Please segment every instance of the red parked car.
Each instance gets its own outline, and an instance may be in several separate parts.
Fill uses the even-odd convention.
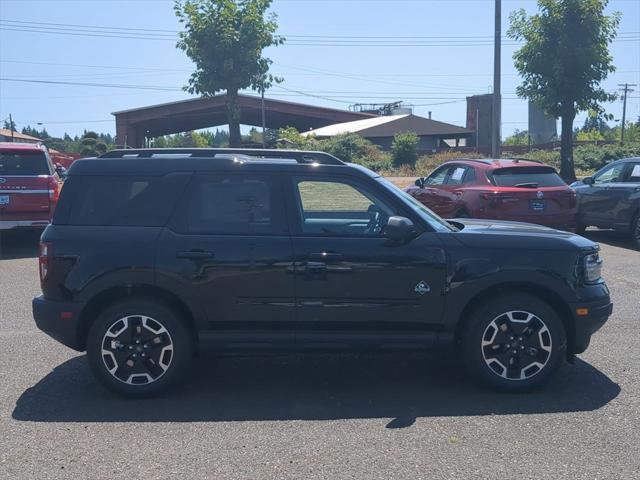
[[[50,223],[59,195],[62,183],[60,175],[52,162],[46,147],[39,144],[16,143],[0,142],[0,231],[19,227],[38,228],[43,228]]]
[[[407,188],[407,192],[436,213],[446,218],[474,218],[504,220],[532,223],[563,229],[573,229],[576,225],[576,194],[559,176],[553,167],[531,161],[517,160],[464,159],[446,162],[427,177],[417,179],[414,186]]]

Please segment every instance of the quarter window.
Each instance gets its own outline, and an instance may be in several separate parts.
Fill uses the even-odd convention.
[[[77,200],[72,203],[69,222],[71,225],[116,226],[163,226],[167,219],[188,178],[185,174],[172,174],[162,177],[113,176],[73,177],[68,180],[64,188],[76,193],[72,196]]]
[[[626,182],[636,183],[640,183],[640,163],[632,163],[630,166],[629,175],[626,180]]]

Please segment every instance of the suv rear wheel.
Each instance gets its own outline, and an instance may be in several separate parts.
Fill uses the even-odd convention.
[[[560,365],[566,350],[566,337],[562,323],[556,311],[547,304],[536,297],[526,294],[510,294],[493,298],[473,312],[466,330],[463,334],[462,344],[466,367],[473,377],[481,379],[484,383],[500,390],[512,392],[527,391],[544,385]]]
[[[87,357],[92,370],[99,381],[109,389],[124,396],[137,397],[156,395],[166,390],[184,376],[192,357],[192,344],[186,324],[173,310],[161,303],[145,299],[129,299],[117,303],[102,312],[90,329],[87,340]]]

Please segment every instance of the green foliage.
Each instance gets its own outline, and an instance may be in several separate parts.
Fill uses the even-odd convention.
[[[515,91],[519,96],[532,100],[550,114],[562,117],[561,174],[566,181],[575,179],[572,151],[572,125],[577,111],[591,110],[602,111],[601,102],[612,101],[615,97],[603,89],[600,84],[615,69],[608,45],[615,38],[620,19],[618,12],[608,17],[604,12],[609,0],[538,0],[540,13],[529,17],[523,8],[511,14],[508,37],[526,43],[514,53],[515,67],[524,79]]]
[[[278,130],[278,148],[291,148],[324,151],[333,155],[346,162],[356,163],[376,171],[387,169],[391,168],[391,158],[389,154],[380,150],[378,146],[357,134],[350,133],[338,135],[326,139],[320,140],[312,136],[303,136],[293,127],[288,127]]]
[[[224,147],[228,146],[228,132],[216,129],[215,132],[210,131],[188,132],[165,136],[158,137],[151,139],[151,145],[156,148],[196,148],[219,147]]]
[[[277,29],[276,14],[266,14],[272,0],[175,0],[174,10],[179,21],[186,29],[179,34],[178,46],[195,64],[196,70],[190,77],[186,91],[206,96],[214,95],[218,92],[225,90],[228,98],[227,109],[231,146],[239,146],[241,141],[239,124],[240,112],[237,103],[237,95],[239,90],[250,88],[256,90],[269,88],[273,82],[281,80],[267,74],[272,61],[261,54],[265,48],[282,44],[285,40],[275,34]]]
[[[574,153],[576,169],[583,175],[589,175],[612,161],[623,158],[640,156],[640,141],[626,143],[622,146],[618,144],[594,145],[581,145],[576,147]],[[519,156],[521,158],[537,160],[558,168],[560,164],[560,155],[558,151],[549,151],[535,150]]]
[[[525,146],[529,145],[529,135],[527,130],[520,131],[522,130],[515,129],[514,134],[508,137],[504,140],[503,145],[514,146]]]
[[[586,131],[578,131],[576,136],[576,140],[581,141],[601,141],[606,140],[604,136],[599,130],[594,128],[594,129]]]
[[[420,139],[418,135],[412,132],[407,132],[403,133],[397,133],[394,137],[392,144],[392,157],[393,165],[397,167],[403,165],[415,166],[418,159],[417,149]]]
[[[50,138],[50,136],[44,127],[41,132],[40,130],[39,132],[36,128],[29,127],[31,126],[27,126],[21,129],[23,134],[32,136],[44,140]]]
[[[98,135],[96,132],[90,131],[85,131],[83,135],[84,138],[98,139]]]
[[[10,122],[9,119],[5,119],[3,123],[3,128],[9,130],[17,131],[15,121]]]

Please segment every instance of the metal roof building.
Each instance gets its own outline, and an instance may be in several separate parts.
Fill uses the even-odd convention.
[[[212,97],[198,98],[113,112],[116,119],[116,140],[119,145],[131,147],[142,147],[146,138],[218,126],[227,124],[226,95],[217,95]],[[377,117],[371,114],[265,98],[266,128],[276,129],[291,126],[303,131],[336,123]],[[238,95],[238,103],[240,110],[240,123],[244,125],[261,126],[261,97]]]
[[[394,134],[406,132],[416,133],[420,138],[418,149],[424,151],[450,147],[452,143],[459,146],[461,139],[465,143],[468,138],[474,134],[473,130],[468,129],[411,114],[380,116],[331,125],[307,132],[302,135],[312,135],[322,139],[345,133],[356,133],[370,140],[384,149],[390,149]]]

